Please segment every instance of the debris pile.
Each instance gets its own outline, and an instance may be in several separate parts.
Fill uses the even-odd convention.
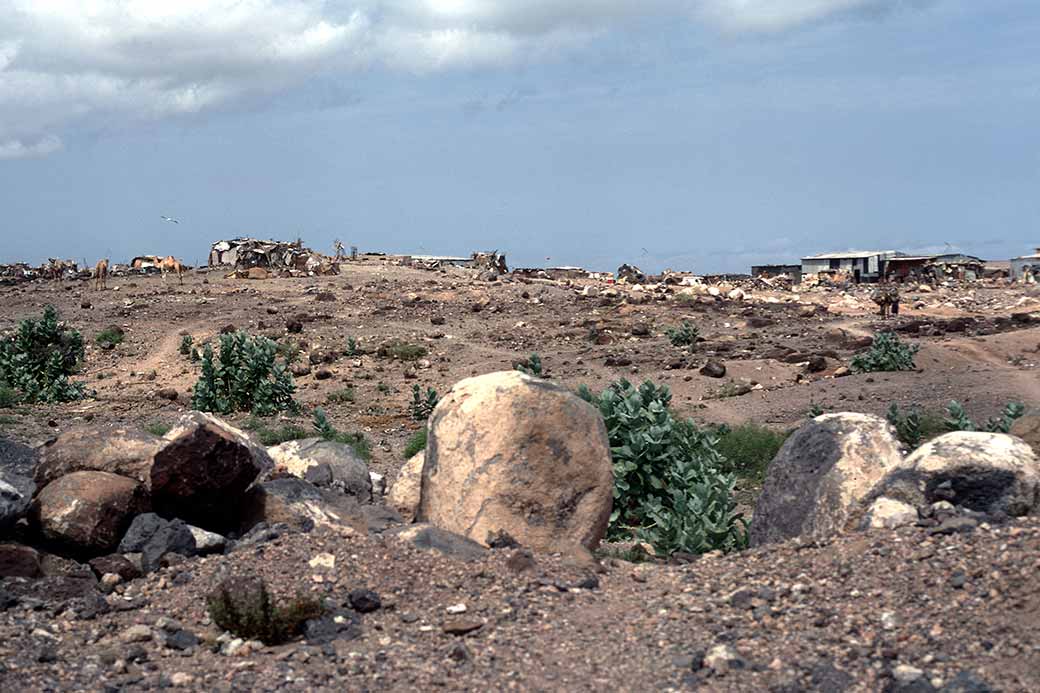
[[[270,240],[266,241],[249,238],[238,238],[212,243],[209,259],[209,266],[214,267],[220,266],[234,268],[233,276],[246,276],[251,269],[260,268],[286,276],[300,276],[333,275],[339,274],[339,264],[335,260],[303,246],[301,241],[292,243]]]

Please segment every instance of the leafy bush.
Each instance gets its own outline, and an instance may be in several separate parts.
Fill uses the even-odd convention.
[[[403,454],[404,459],[409,459],[420,452],[426,449],[428,437],[427,427],[423,427],[410,438],[404,449]]]
[[[95,338],[95,342],[104,349],[111,349],[120,344],[124,341],[125,335],[124,331],[120,328],[116,326],[110,326],[97,334]]]
[[[666,333],[672,345],[677,346],[690,346],[696,344],[699,337],[699,329],[692,323],[685,319],[678,327],[666,329]]]
[[[353,337],[348,337],[345,352],[344,350],[344,355],[350,357],[354,357],[362,355],[362,351],[359,342]]]
[[[194,338],[190,335],[184,335],[180,343],[178,351],[181,355],[190,357],[194,349]]]
[[[59,323],[57,313],[52,306],[47,306],[39,320],[28,318],[20,322],[16,332],[0,341],[0,384],[16,390],[20,399],[28,403],[43,402],[66,402],[82,399],[85,393],[84,385],[68,380],[84,357],[85,350],[81,334]]]
[[[807,418],[812,419],[822,416],[825,412],[824,408],[818,403],[813,400],[811,400],[809,409],[806,414]]]
[[[980,427],[969,417],[961,404],[956,401],[951,401],[945,411],[945,415],[922,411],[913,405],[904,412],[896,403],[892,403],[885,417],[895,429],[899,440],[912,450],[924,443],[944,433],[954,431],[983,431],[1001,433],[1008,433],[1016,420],[1024,414],[1025,408],[1021,403],[1008,403],[998,416],[989,418],[985,425]]]
[[[605,421],[612,452],[614,471],[614,505],[607,538],[618,540],[629,538],[633,532],[661,553],[669,554],[677,551],[699,553],[717,549],[732,550],[746,546],[746,527],[742,517],[736,512],[732,494],[734,477],[719,470],[723,463],[714,438],[690,421],[677,419],[670,410],[671,395],[667,387],[658,387],[648,380],[638,389],[622,378],[596,397],[583,385],[578,395],[598,407]]]
[[[525,360],[520,362],[515,365],[515,370],[531,376],[538,377],[542,375],[543,370],[541,358],[537,353],[533,353]]]
[[[735,428],[721,427],[717,448],[723,459],[722,470],[740,477],[760,482],[764,479],[767,467],[777,454],[787,438],[789,434],[777,432],[761,425],[749,422]]]
[[[412,419],[418,421],[423,421],[427,420],[434,409],[439,402],[439,396],[436,390],[432,388],[427,388],[425,396],[418,384],[414,384],[412,390],[412,401],[409,407],[409,412]]]
[[[214,363],[213,349],[207,344],[203,353],[201,375],[193,390],[192,407],[197,410],[225,414],[240,411],[249,411],[260,416],[269,416],[281,411],[298,411],[298,406],[293,397],[295,385],[285,365],[276,362],[276,346],[274,342],[262,337],[251,337],[242,331],[221,335],[219,361]]]
[[[919,345],[904,345],[895,334],[890,332],[885,332],[877,335],[872,346],[868,351],[853,358],[851,364],[851,369],[857,373],[882,372],[911,371],[916,368],[915,357],[919,350]]]
[[[351,403],[355,401],[356,395],[354,388],[349,387],[330,393],[327,397],[327,401],[330,403]]]
[[[301,351],[299,344],[295,341],[290,340],[290,341],[283,343],[277,343],[276,348],[277,354],[283,358],[286,364],[290,365],[296,362],[299,358]]]
[[[338,431],[328,419],[324,411],[319,408],[314,411],[312,427],[317,434],[324,440],[346,444],[351,447],[361,460],[368,461],[371,457],[371,445],[363,433],[347,433]]]
[[[324,610],[317,600],[302,595],[281,604],[276,603],[262,577],[228,577],[207,596],[207,608],[212,621],[219,627],[243,639],[259,640],[267,645],[276,645],[285,642],[298,633],[305,621],[322,616]]]
[[[378,356],[384,358],[390,358],[405,361],[415,361],[427,355],[428,351],[424,346],[406,343],[399,340],[392,340],[381,345],[377,351]]]

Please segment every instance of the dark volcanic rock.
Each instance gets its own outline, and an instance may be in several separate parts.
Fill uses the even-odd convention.
[[[703,375],[713,378],[721,378],[725,377],[727,370],[724,363],[715,359],[711,359],[698,371]]]

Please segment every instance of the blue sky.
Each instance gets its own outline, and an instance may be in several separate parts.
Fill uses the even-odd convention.
[[[328,3],[317,0],[185,0],[181,3],[104,0],[15,0],[0,10],[0,204],[4,209],[0,262],[55,257],[126,259],[139,253],[175,254],[191,264],[205,260],[210,242],[241,234],[292,239],[331,252],[333,238],[366,250],[458,254],[494,248],[507,252],[511,265],[577,264],[600,270],[631,261],[647,270],[746,271],[752,263],[791,261],[808,254],[858,246],[937,252],[947,247],[1002,260],[1040,245],[1040,7],[1033,0],[583,0],[567,3],[544,0],[374,0]],[[180,225],[163,223],[159,215],[177,216]]]

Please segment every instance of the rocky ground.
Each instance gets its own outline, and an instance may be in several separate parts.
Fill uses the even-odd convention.
[[[482,688],[536,690],[596,689],[1030,691],[1040,686],[1040,648],[1033,635],[1040,623],[1040,524],[1036,519],[964,518],[822,540],[797,539],[725,556],[711,554],[684,564],[630,563],[612,552],[548,554],[446,541],[433,551],[396,533],[394,517],[365,510],[358,521],[301,532],[278,524],[249,534],[225,553],[163,561],[164,567],[139,578],[96,582],[99,572],[60,558],[0,551],[0,562],[31,562],[37,579],[9,578],[0,583],[0,685],[5,690],[132,690],[172,685],[202,690]],[[374,443],[370,469],[394,481],[409,437],[420,427],[407,413],[413,384],[445,393],[461,378],[510,368],[534,352],[541,356],[546,377],[571,389],[585,383],[597,390],[620,377],[668,384],[678,412],[704,422],[738,424],[749,420],[787,430],[803,423],[809,408],[882,414],[892,402],[940,409],[955,398],[982,421],[1013,400],[1034,408],[1040,400],[1040,296],[1035,289],[983,286],[910,292],[900,317],[881,322],[864,290],[819,289],[800,293],[755,288],[739,301],[670,289],[615,287],[596,282],[476,281],[468,271],[426,272],[370,260],[347,265],[341,276],[253,281],[193,273],[181,284],[144,277],[111,279],[109,291],[94,292],[84,283],[41,282],[0,289],[0,331],[51,304],[90,344],[82,376],[96,394],[70,405],[0,408],[0,438],[34,446],[80,425],[171,426],[186,410],[198,368],[177,351],[184,334],[201,344],[230,326],[269,336],[300,353],[297,397],[307,411],[321,405],[339,430],[363,432]],[[226,576],[244,572],[262,575],[282,600],[302,594],[324,599],[329,614],[288,644],[273,646],[233,639],[210,622],[205,599]],[[880,329],[894,329],[921,347],[915,372],[844,376],[850,358]],[[664,331],[686,319],[700,327],[701,341],[690,349],[671,345]],[[17,445],[0,444],[0,466],[22,477],[33,467]],[[378,354],[390,339],[425,347],[427,354],[406,361]],[[111,325],[124,330],[125,341],[109,351],[94,344],[94,335]],[[710,359],[725,366],[721,379],[700,372]],[[272,422],[311,425],[308,413]],[[348,337],[358,341],[363,354],[345,355]]]

